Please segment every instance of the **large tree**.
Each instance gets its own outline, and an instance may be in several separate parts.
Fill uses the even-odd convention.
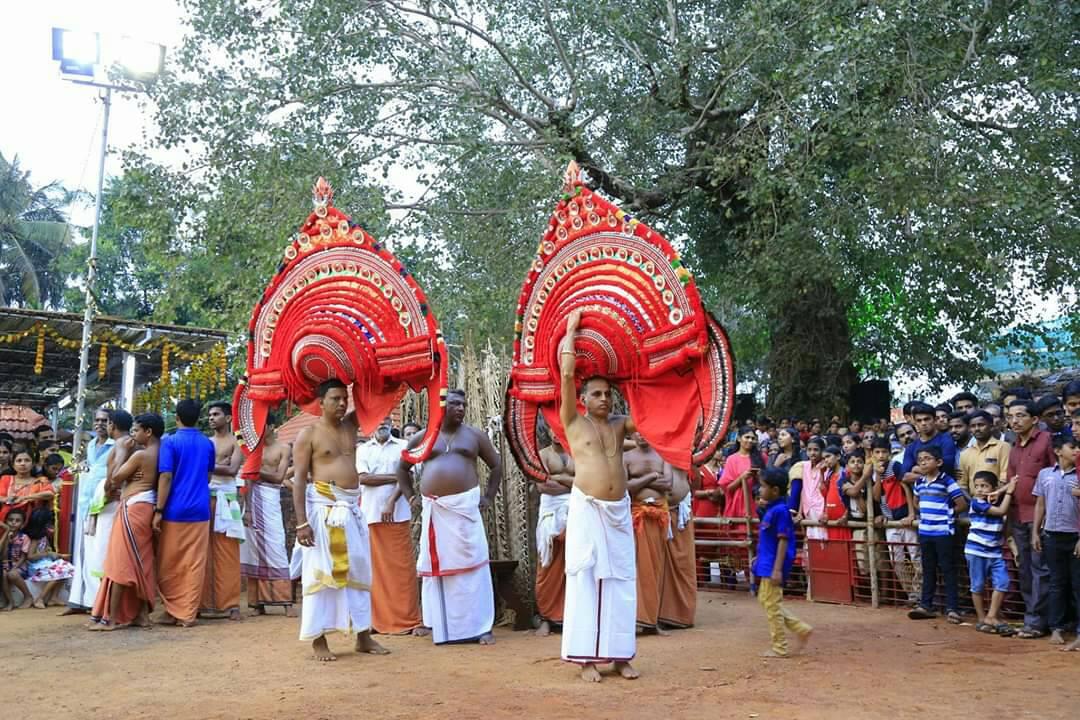
[[[35,188],[31,183],[29,172],[21,168],[17,157],[9,161],[0,154],[0,303],[11,306],[56,307],[61,304],[67,276],[59,266],[59,261],[72,246],[71,229],[67,223],[66,208],[75,197],[56,182]]]
[[[1059,298],[1066,315],[1078,311],[1072,283],[1080,269],[1076,212],[1077,7],[1067,2],[1005,0],[892,2],[799,0],[584,2],[501,0],[493,2],[300,0],[284,3],[188,0],[191,34],[173,56],[178,68],[155,89],[164,146],[184,148],[192,160],[167,186],[175,198],[186,198],[199,252],[217,247],[246,270],[210,262],[202,284],[255,299],[246,275],[270,266],[294,217],[263,211],[242,236],[254,259],[223,243],[228,211],[294,207],[286,193],[323,167],[339,182],[355,187],[351,207],[369,209],[403,242],[450,333],[508,338],[518,285],[555,195],[563,165],[575,158],[596,186],[682,245],[710,304],[734,330],[739,367],[768,382],[772,407],[804,413],[843,409],[851,381],[898,372],[926,373],[934,384],[977,376],[981,350],[1012,339],[1004,330],[1041,298]]]

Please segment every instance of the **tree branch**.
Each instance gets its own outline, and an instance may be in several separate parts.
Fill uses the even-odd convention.
[[[576,72],[570,60],[561,38],[552,20],[551,13],[550,0],[544,0],[544,16],[548,31],[556,47],[559,57],[567,76],[570,86],[570,99],[564,109],[568,111],[573,111],[577,104],[578,96]]]

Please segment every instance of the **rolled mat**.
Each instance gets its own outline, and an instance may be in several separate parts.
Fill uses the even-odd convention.
[[[248,479],[257,478],[261,465],[262,440],[268,413],[286,398],[311,414],[318,414],[317,387],[333,377],[350,386],[358,424],[369,435],[401,399],[408,388],[427,391],[428,423],[424,438],[414,449],[403,451],[403,457],[414,464],[426,458],[438,433],[445,407],[448,360],[444,340],[422,290],[398,259],[332,204],[333,190],[324,178],[319,178],[313,189],[314,210],[286,248],[275,275],[255,307],[249,327],[247,372],[236,391],[234,401],[234,429],[247,457],[241,475]]]
[[[571,162],[564,189],[526,277],[517,305],[513,361],[504,410],[510,449],[523,472],[538,480],[547,476],[537,447],[536,428],[541,412],[553,433],[568,447],[559,414],[559,349],[570,313],[579,307],[583,312],[575,340],[577,382],[598,375],[610,380],[628,401],[637,429],[667,462],[683,470],[706,461],[724,437],[734,404],[734,367],[729,341],[721,325],[705,310],[690,272],[664,237],[583,185],[577,165]]]

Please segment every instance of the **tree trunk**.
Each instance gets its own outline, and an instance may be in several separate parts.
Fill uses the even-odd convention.
[[[852,359],[852,347],[847,318],[848,304],[827,278],[793,278],[779,302],[772,304],[769,319],[771,342],[766,364],[769,380],[767,411],[774,417],[794,414],[801,418],[847,416],[850,390],[857,378]]]

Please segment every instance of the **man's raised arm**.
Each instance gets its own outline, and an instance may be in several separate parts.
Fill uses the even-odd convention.
[[[576,406],[577,395],[574,378],[575,372],[576,355],[574,349],[574,340],[581,316],[581,309],[575,309],[569,316],[566,333],[560,345],[559,356],[561,398],[560,409],[560,417],[564,430],[568,430],[570,426],[578,417]]]

